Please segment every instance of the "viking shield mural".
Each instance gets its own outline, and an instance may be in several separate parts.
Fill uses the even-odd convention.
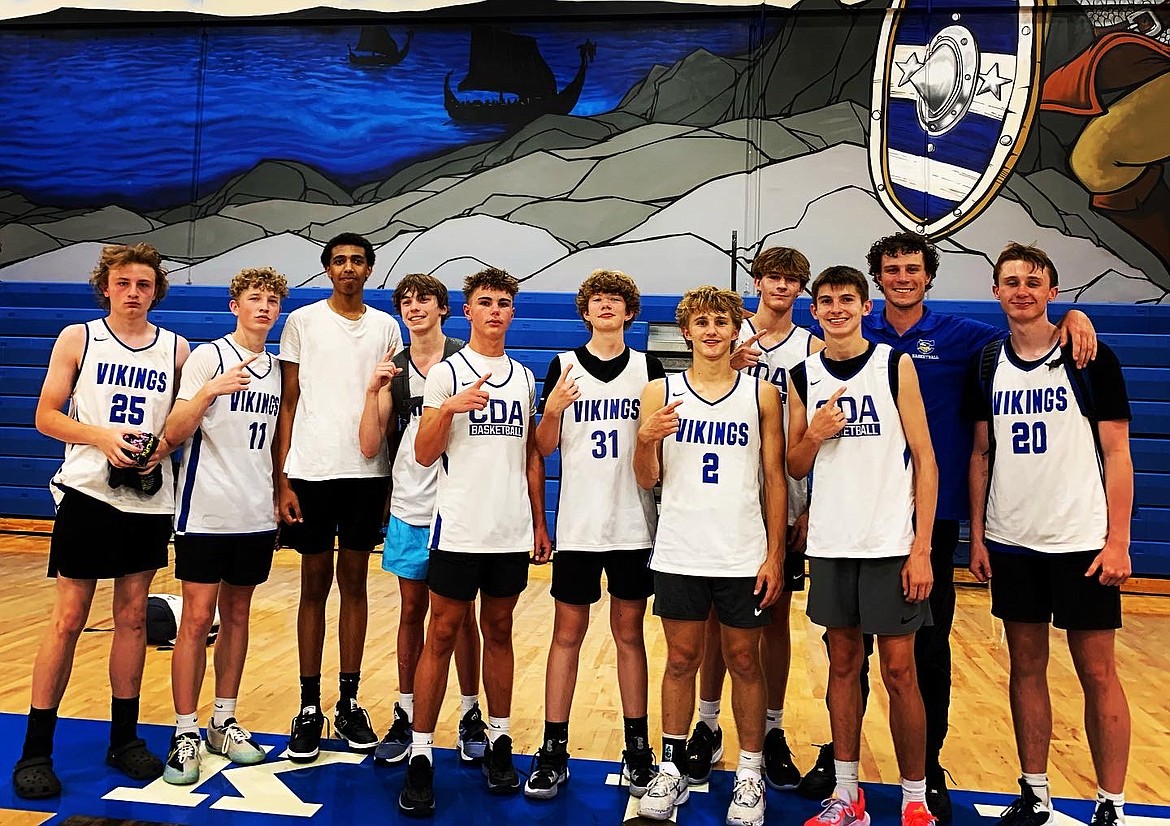
[[[991,0],[974,10],[963,0],[894,0],[884,20],[875,66],[868,147],[870,170],[877,195],[890,215],[907,229],[936,238],[954,231],[976,217],[1007,179],[1025,141],[1039,98],[1041,59],[1046,20],[1044,0]]]

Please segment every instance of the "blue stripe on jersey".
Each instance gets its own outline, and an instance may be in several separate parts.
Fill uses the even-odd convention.
[[[184,488],[176,530],[176,534],[185,532],[191,508],[191,500],[195,485],[195,480],[201,445],[203,439],[201,429],[196,429],[192,439],[191,452],[184,481]]]
[[[435,550],[439,550],[439,544],[442,527],[442,519],[441,514],[436,510],[434,527],[433,527],[429,544],[430,549]]]

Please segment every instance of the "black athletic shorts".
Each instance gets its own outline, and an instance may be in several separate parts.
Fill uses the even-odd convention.
[[[785,551],[782,574],[783,580],[783,593],[789,593],[806,590],[806,576],[805,569],[806,557],[803,553],[797,554],[790,551]]]
[[[362,552],[372,552],[382,541],[383,516],[390,486],[390,477],[360,477],[312,481],[290,478],[290,483],[298,498],[303,521],[295,524],[282,523],[280,531],[280,545],[290,547],[303,554],[315,554],[333,551],[335,538],[339,548]]]
[[[271,569],[276,539],[276,531],[247,534],[197,534],[175,535],[175,578],[181,581],[208,584],[226,583],[230,585],[242,587],[259,585],[268,579]]]
[[[647,599],[654,591],[654,577],[648,566],[651,549],[608,551],[557,551],[554,555],[551,594],[555,600],[574,605],[591,605],[601,600],[601,577],[604,569],[608,593],[614,598],[632,601]]]
[[[772,624],[772,608],[759,609],[761,596],[754,595],[756,577],[706,577],[654,572],[654,614],[664,619],[701,622],[706,620],[713,604],[720,623],[733,628],[756,628]]]
[[[517,596],[526,588],[528,579],[529,552],[480,553],[476,552],[455,552],[431,549],[427,577],[427,583],[430,590],[440,596],[459,601],[473,601],[480,592],[489,597],[502,598]]]
[[[1052,624],[1063,630],[1109,630],[1122,628],[1121,587],[1102,585],[1096,575],[1086,578],[1085,573],[1099,551],[1051,554],[1021,548],[1016,552],[990,550],[992,614],[1005,621]]]
[[[168,564],[168,545],[172,528],[173,514],[145,514],[124,512],[103,501],[70,488],[63,488],[64,496],[57,510],[50,546],[48,576],[53,577],[60,575],[72,579],[92,580],[118,577],[166,568]]]

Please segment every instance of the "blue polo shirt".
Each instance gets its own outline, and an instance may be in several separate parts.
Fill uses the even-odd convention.
[[[1006,337],[1007,331],[982,322],[955,315],[933,312],[924,304],[924,316],[902,336],[888,323],[884,312],[863,317],[863,336],[911,355],[917,371],[939,474],[939,487],[936,519],[963,520],[969,518],[968,471],[973,442],[973,423],[964,410],[964,399],[969,387],[970,373],[987,343]]]
[[[964,409],[971,374],[984,345],[1007,336],[1006,330],[960,316],[933,312],[924,304],[924,313],[919,322],[900,335],[888,322],[883,311],[862,318],[862,332],[866,339],[887,345],[912,357],[917,372],[939,475],[939,484],[936,518],[942,520],[964,520],[969,518],[968,471],[973,442],[973,423]],[[814,334],[824,337],[819,325],[813,325]]]

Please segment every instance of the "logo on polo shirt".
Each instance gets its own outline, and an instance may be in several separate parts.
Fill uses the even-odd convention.
[[[918,342],[917,347],[918,352],[923,355],[928,355],[934,351],[935,345],[933,340],[920,339]]]

